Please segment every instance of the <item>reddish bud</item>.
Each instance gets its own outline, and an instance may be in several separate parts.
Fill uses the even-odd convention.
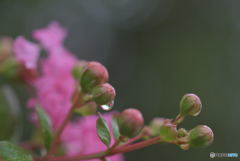
[[[101,64],[97,62],[89,62],[85,70],[82,75],[81,82],[81,86],[85,91],[89,91],[94,87],[98,85],[102,84],[108,81],[108,72],[106,68]]]
[[[183,116],[187,115],[196,116],[201,112],[202,106],[200,98],[197,95],[193,94],[187,94],[185,95],[184,95],[180,102],[180,115],[184,115]]]
[[[199,125],[197,126],[191,130],[190,130],[189,134],[188,139],[189,144],[194,147],[202,147],[210,145],[213,141],[214,137],[214,135],[212,131],[208,126],[204,125]]]
[[[137,136],[141,131],[144,126],[144,120],[142,114],[139,110],[132,108],[130,108],[125,110],[119,114],[117,119],[120,133],[123,136],[131,138]]]
[[[95,87],[92,91],[93,99],[98,105],[102,105],[109,104],[113,101],[116,95],[115,89],[108,83],[105,83]]]

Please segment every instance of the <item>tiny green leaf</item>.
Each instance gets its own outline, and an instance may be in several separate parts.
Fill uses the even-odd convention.
[[[42,133],[45,146],[48,149],[50,147],[52,140],[53,135],[51,122],[49,118],[45,112],[44,112],[42,108],[38,106],[37,108],[36,106],[36,110],[38,117],[38,118],[40,125]]]
[[[31,155],[24,150],[17,146],[13,144],[6,141],[1,141],[0,144],[0,160],[7,161],[31,161],[33,160]]]
[[[119,138],[120,134],[118,125],[117,120],[117,118],[113,116],[111,120],[111,124],[113,132],[114,138],[117,139]]]
[[[109,129],[105,119],[104,119],[100,113],[99,112],[99,117],[97,121],[96,128],[97,128],[97,132],[98,136],[103,143],[108,147],[110,146],[111,140],[110,130]]]

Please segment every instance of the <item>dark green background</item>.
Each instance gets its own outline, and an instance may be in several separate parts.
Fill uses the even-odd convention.
[[[0,36],[9,35],[14,37],[21,34],[30,38],[31,30],[45,26],[51,20],[57,20],[70,31],[65,45],[69,50],[75,53],[82,59],[100,61],[108,67],[110,74],[110,81],[117,90],[117,96],[115,109],[123,109],[129,107],[141,108],[147,123],[155,116],[174,117],[178,114],[178,104],[183,94],[190,92],[195,93],[201,97],[203,105],[202,114],[196,118],[187,118],[182,125],[190,129],[198,124],[207,124],[213,129],[215,136],[214,144],[207,148],[184,151],[173,145],[155,145],[151,147],[126,154],[127,161],[157,161],[161,160],[196,161],[212,160],[209,156],[209,152],[236,152],[240,154],[240,131],[239,126],[240,116],[240,70],[240,1],[236,0],[124,0],[118,1],[107,0],[0,0]],[[221,158],[221,160],[238,160],[234,159]],[[17,89],[20,93],[24,91]]]

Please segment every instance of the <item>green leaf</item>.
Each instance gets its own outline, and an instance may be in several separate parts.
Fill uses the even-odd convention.
[[[115,140],[119,138],[120,137],[119,126],[118,128],[117,118],[113,116],[111,120],[111,124],[113,132],[113,133]]]
[[[0,160],[7,161],[33,161],[32,156],[24,150],[17,146],[11,143],[5,141],[1,141],[0,144]]]
[[[38,118],[40,125],[42,133],[45,146],[48,149],[50,146],[52,141],[53,135],[51,122],[49,118],[45,112],[44,112],[42,108],[38,106],[37,108],[36,106],[36,110],[38,117]]]
[[[97,132],[98,136],[103,143],[108,147],[110,146],[111,140],[110,130],[109,129],[105,119],[104,119],[100,113],[99,112],[99,117],[97,121],[96,128],[97,128]]]

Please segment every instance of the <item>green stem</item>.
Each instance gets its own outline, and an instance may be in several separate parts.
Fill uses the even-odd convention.
[[[185,117],[183,115],[179,114],[178,114],[174,121],[172,122],[174,125],[178,125],[179,124],[183,121]]]

